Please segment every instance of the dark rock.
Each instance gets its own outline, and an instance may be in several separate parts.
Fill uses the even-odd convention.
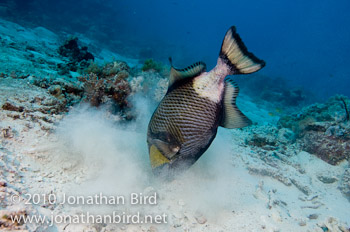
[[[1,130],[1,134],[3,138],[13,138],[15,134],[15,130],[13,129],[9,126],[5,128],[2,128]]]
[[[76,37],[71,37],[64,42],[64,44],[59,47],[58,52],[61,55],[65,57],[67,57],[72,61],[79,62],[83,60],[94,60],[94,56],[89,52],[88,53],[88,48],[86,47],[79,48],[78,42],[78,38]]]
[[[89,66],[89,62],[88,61],[94,60],[94,56],[89,52],[87,47],[85,46],[80,48],[78,44],[78,38],[76,37],[71,37],[64,42],[64,44],[59,47],[58,52],[61,56],[68,57],[69,61],[65,66],[63,65],[59,65],[56,67],[60,70],[59,73],[60,75],[64,75],[68,73],[67,69],[68,70],[76,72],[76,71],[85,69]]]
[[[23,106],[16,106],[15,104],[8,102],[7,102],[3,104],[2,107],[3,110],[14,111],[19,112],[23,112],[24,108]]]
[[[60,85],[53,85],[48,88],[49,93],[53,95],[58,98],[62,95],[62,89]]]
[[[33,51],[37,51],[37,50],[34,46],[28,45],[26,46],[26,50]]]
[[[68,39],[64,42],[64,44],[59,47],[58,52],[61,55],[65,57],[71,58],[75,58],[75,57],[79,56],[80,50],[78,44],[78,38],[76,37],[72,37]]]
[[[254,134],[256,135],[253,135],[252,139],[248,141],[248,144],[254,146],[261,147],[272,146],[276,146],[276,142],[272,140],[269,138],[261,136]]]
[[[0,181],[0,187],[6,187],[7,185],[7,183],[3,181]]]
[[[314,220],[318,218],[318,214],[311,214],[307,217],[311,220]]]
[[[319,174],[320,175],[317,175],[318,180],[319,180],[324,183],[327,184],[331,184],[339,180],[336,177],[332,176],[323,175]]]
[[[85,46],[81,48],[80,53],[80,57],[78,57],[82,60],[94,60],[94,56],[89,52],[88,53],[88,48]]]
[[[315,155],[330,164],[335,165],[342,161],[350,158],[350,144],[349,140],[346,140],[332,136],[327,136],[323,133],[313,132],[312,131],[305,134],[301,140],[301,145],[302,149],[310,153]]]

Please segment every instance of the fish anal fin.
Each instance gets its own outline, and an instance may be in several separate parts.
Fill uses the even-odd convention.
[[[224,95],[222,100],[223,106],[223,116],[219,126],[221,126],[225,128],[240,128],[251,125],[252,123],[250,119],[249,119],[237,108],[236,103],[236,98],[239,92],[239,89],[237,85],[234,81],[229,78],[225,79]]]
[[[201,62],[197,62],[191,65],[186,68],[182,69],[177,69],[172,66],[170,72],[169,87],[171,87],[175,82],[188,78],[192,78],[197,76],[206,71],[206,65],[205,63],[200,61]]]

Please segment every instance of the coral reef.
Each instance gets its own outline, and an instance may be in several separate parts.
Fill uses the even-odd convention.
[[[95,64],[90,65],[86,71],[91,73],[90,74],[80,77],[79,76],[79,80],[84,83],[83,100],[90,102],[90,104],[97,107],[102,104],[106,104],[110,106],[112,112],[117,113],[115,112],[121,111],[124,119],[132,119],[131,113],[126,110],[131,107],[127,99],[131,92],[131,88],[127,80],[129,73],[130,68],[125,62],[119,61],[113,61],[115,62],[108,63],[102,67]]]
[[[91,62],[89,66],[84,70],[84,73],[89,74],[93,73],[97,75],[100,75],[102,72],[102,67],[95,62]]]
[[[97,107],[103,104],[109,105],[111,113],[116,114],[122,113],[124,119],[131,119],[131,113],[126,113],[126,109],[130,109],[130,105],[127,99],[131,92],[131,87],[128,80],[130,68],[124,61],[114,61],[101,66],[94,63],[87,68],[85,72],[89,72],[91,73],[77,78],[78,79],[60,77],[58,78],[52,78],[48,77],[42,78],[35,76],[28,75],[21,77],[14,76],[14,78],[6,74],[1,75],[7,83],[11,83],[18,79],[18,80],[22,79],[29,82],[31,84],[47,90],[59,104],[55,104],[61,107],[51,112],[58,113],[66,111],[69,107],[79,103],[83,99],[92,105]],[[27,112],[23,105],[20,105],[16,102],[12,104],[11,99],[2,104],[2,109],[20,112]]]
[[[326,103],[319,103],[303,108],[301,112],[297,114],[282,117],[278,123],[280,128],[289,128],[297,135],[298,141],[302,149],[317,156],[330,164],[335,165],[344,160],[350,160],[350,123],[346,120],[347,116],[346,110],[343,109],[343,100],[345,103],[345,97],[339,96],[331,97]]]
[[[92,105],[97,107],[103,104],[108,105],[111,113],[116,114],[122,114],[124,119],[131,119],[132,117],[130,112],[131,108],[127,98],[131,93],[131,87],[127,79],[129,74],[127,71],[130,68],[123,62],[113,62],[101,67],[101,72],[99,76],[93,73],[78,77],[78,80],[62,78],[41,78],[34,76],[27,76],[22,79],[14,78],[7,75],[3,75],[2,82],[5,93],[14,89],[22,88],[26,91],[33,89],[32,97],[30,94],[23,96],[19,93],[13,97],[9,97],[0,105],[1,109],[14,112],[25,113],[33,112],[32,107],[39,103],[38,110],[45,114],[58,114],[66,111],[72,106],[79,103],[83,100],[88,102]],[[43,92],[51,94],[46,97],[36,96],[35,91],[41,90]]]
[[[30,83],[44,89],[47,89],[48,92],[62,102],[65,103],[65,109],[78,103],[79,103],[82,97],[83,89],[83,84],[79,81],[73,80],[75,79],[61,78],[42,78],[34,76],[29,76],[27,79]]]
[[[132,70],[127,63],[119,60],[111,62],[97,58],[94,62],[93,55],[84,47],[79,47],[79,40],[75,37],[71,37],[62,44],[60,44],[60,40],[57,35],[43,28],[28,29],[6,21],[0,20],[0,29],[4,34],[0,39],[0,52],[5,55],[0,56],[0,79],[5,81],[2,83],[11,82],[14,80],[22,80],[31,84],[39,87],[51,94],[49,99],[57,101],[55,105],[60,106],[50,112],[58,114],[66,111],[72,106],[79,103],[83,99],[91,103],[95,106],[102,104],[108,105],[111,113],[116,114],[122,113],[124,118],[131,118],[130,114],[125,112],[131,109],[127,97],[140,91],[151,96],[155,95],[158,102],[164,94],[164,90],[167,85],[167,79],[163,78],[162,74],[152,71],[142,72],[141,69],[135,67],[139,62],[131,59],[124,59],[132,64],[134,68]],[[9,99],[0,106],[4,110],[13,112],[26,113],[28,110],[23,102],[20,104],[16,101]],[[98,56],[110,57],[113,61],[117,57],[124,58],[117,54],[104,50],[99,51],[104,53]],[[92,48],[96,47],[91,41],[82,36],[84,44],[89,44]],[[136,87],[135,85],[141,86],[141,88]]]

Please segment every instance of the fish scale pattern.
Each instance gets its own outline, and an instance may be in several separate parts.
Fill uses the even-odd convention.
[[[161,102],[153,115],[149,128],[150,131],[155,134],[163,132],[169,133],[178,140],[181,145],[179,153],[184,157],[194,157],[199,150],[207,146],[210,140],[217,133],[213,133],[213,129],[216,128],[219,120],[218,116],[221,110],[220,105],[198,95],[193,88],[193,83],[192,81],[168,93]]]

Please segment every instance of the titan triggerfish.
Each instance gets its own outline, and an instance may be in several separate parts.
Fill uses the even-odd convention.
[[[251,124],[251,120],[246,117],[236,106],[236,98],[240,89],[228,75],[253,73],[259,70],[265,66],[265,62],[259,59],[253,54],[249,52],[239,36],[236,32],[236,28],[233,25],[227,32],[223,41],[217,64],[211,71],[206,72],[206,64],[202,62],[198,62],[184,69],[180,69],[174,68],[171,58],[169,58],[171,66],[168,89],[166,94],[154,112],[148,125],[147,140],[151,165],[153,172],[157,175],[169,178],[173,178],[176,173],[181,172],[187,169],[197,161],[208,148],[214,139],[217,133],[218,126],[226,128],[242,128]]]

